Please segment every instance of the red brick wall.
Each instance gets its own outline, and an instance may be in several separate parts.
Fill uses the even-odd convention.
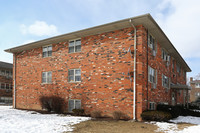
[[[50,96],[54,95],[59,96],[64,99],[66,103],[65,108],[67,111],[68,103],[68,99],[81,99],[82,107],[85,109],[86,113],[97,110],[101,110],[103,114],[111,116],[113,111],[121,111],[133,117],[133,83],[129,73],[133,71],[133,56],[128,50],[133,49],[134,39],[134,31],[132,27],[120,30],[81,38],[82,43],[81,48],[81,52],[75,53],[68,53],[68,42],[61,42],[56,44],[52,44],[53,48],[52,57],[42,58],[42,48],[37,48],[19,53],[17,54],[16,69],[16,107],[26,109],[42,109],[39,100],[39,96]],[[137,27],[137,63],[136,70],[137,68],[136,91],[137,105],[136,107],[137,119],[140,119],[140,114],[147,109],[147,93],[148,95],[148,102],[170,102],[171,96],[170,91],[165,92],[165,90],[162,86],[162,73],[170,77],[170,68],[166,68],[164,63],[161,58],[161,48],[159,43],[156,57],[153,57],[150,52],[147,59],[147,49],[150,50],[147,46],[147,30],[141,25]],[[158,70],[158,84],[156,89],[151,89],[148,79],[147,71],[148,65]],[[74,69],[77,68],[81,68],[81,83],[68,83],[68,69]],[[46,71],[52,71],[52,84],[42,84],[42,79],[41,74]],[[178,78],[181,82],[182,80]]]

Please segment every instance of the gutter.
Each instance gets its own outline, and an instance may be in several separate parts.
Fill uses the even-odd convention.
[[[136,36],[137,30],[135,26],[133,24],[131,18],[129,21],[131,25],[134,29],[134,61],[133,76],[133,120],[136,120],[136,44],[137,40],[136,42]]]

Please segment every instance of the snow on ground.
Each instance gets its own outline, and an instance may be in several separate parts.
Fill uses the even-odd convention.
[[[88,117],[81,117],[67,116],[63,116],[55,114],[41,114],[31,111],[25,111],[13,109],[12,108],[11,106],[0,106],[0,133],[58,133],[66,131],[72,131],[72,125],[76,124],[82,121],[85,121],[91,119]]]
[[[172,133],[196,133],[200,131],[200,117],[184,116],[179,116],[178,118],[170,120],[170,122],[174,122],[173,123],[161,122],[151,122],[151,124],[154,124],[158,126],[159,128],[155,131],[157,132]],[[184,128],[183,130],[179,130],[177,124],[178,123],[185,123],[196,124],[196,125]]]

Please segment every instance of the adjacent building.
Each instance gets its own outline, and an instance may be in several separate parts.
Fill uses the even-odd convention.
[[[122,111],[134,119],[140,120],[141,113],[145,110],[155,110],[157,104],[184,105],[188,102],[188,91],[189,87],[186,84],[186,73],[192,71],[167,37],[149,13],[145,15],[139,16],[118,21],[86,29],[54,37],[24,45],[5,50],[6,52],[13,53],[14,61],[14,108],[42,110],[42,107],[38,99],[42,96],[58,96],[64,99],[65,104],[64,109],[69,112],[76,108],[83,108],[87,114],[98,110],[102,111],[103,115],[112,116],[113,111]]]
[[[192,89],[191,88],[190,95],[190,102],[194,102],[198,99],[200,99],[200,80],[193,80],[192,76],[190,79],[190,85]]]
[[[12,104],[12,90],[13,86],[12,83],[13,81],[12,76],[13,66],[12,64],[0,61],[0,104],[4,104],[9,105],[7,104]]]

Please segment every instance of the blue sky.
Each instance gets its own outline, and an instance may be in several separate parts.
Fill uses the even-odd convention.
[[[187,74],[190,76],[195,76],[200,73],[200,51],[199,53],[200,41],[200,1],[198,0],[26,0],[17,0],[13,1],[9,0],[0,0],[0,34],[1,38],[0,43],[0,61],[12,62],[12,54],[6,53],[3,50],[31,42],[74,31],[106,23],[140,15],[150,13],[169,38],[175,47],[186,61],[191,68],[193,72]]]

